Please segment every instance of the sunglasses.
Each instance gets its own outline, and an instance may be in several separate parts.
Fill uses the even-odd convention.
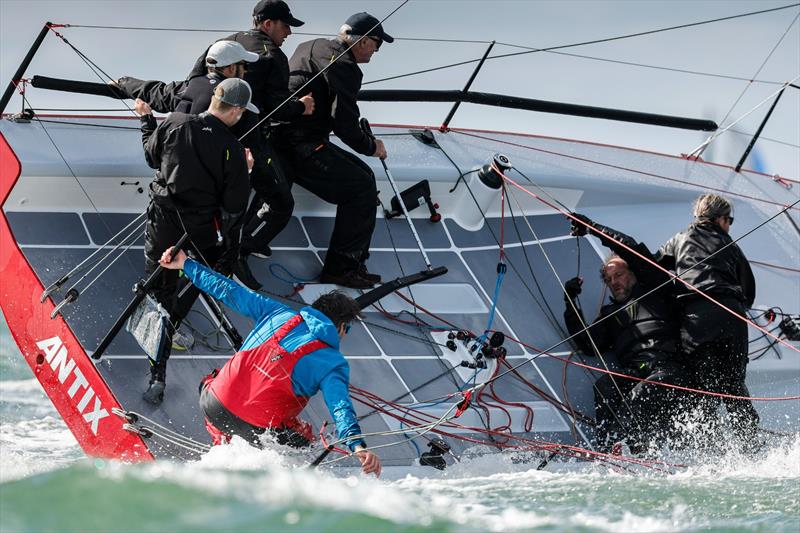
[[[367,36],[368,39],[373,41],[376,45],[376,50],[380,49],[381,46],[383,41],[380,38],[372,36]]]
[[[730,225],[732,225],[734,221],[734,217],[731,216],[727,216],[725,217]]]
[[[349,323],[348,322],[345,326],[344,333],[347,334],[350,332],[351,328],[351,324]]]

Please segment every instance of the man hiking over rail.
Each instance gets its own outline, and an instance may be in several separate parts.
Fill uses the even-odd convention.
[[[160,259],[161,266],[172,271],[181,270],[196,287],[255,321],[255,326],[245,340],[241,349],[222,368],[203,378],[200,403],[206,417],[206,426],[216,445],[227,441],[231,435],[238,435],[255,446],[261,446],[260,436],[268,432],[281,444],[297,447],[307,446],[313,439],[310,424],[298,418],[311,397],[321,390],[331,416],[336,426],[338,438],[343,441],[360,461],[364,473],[380,475],[381,465],[379,457],[366,448],[349,394],[349,366],[339,349],[340,341],[349,330],[351,322],[358,316],[361,307],[355,300],[337,291],[322,295],[311,305],[298,311],[252,291],[187,257],[182,250],[173,255],[173,248],[168,248]]]
[[[588,329],[575,337],[575,342],[585,355],[600,356],[609,351],[615,354],[625,374],[658,382],[675,383],[678,377],[679,340],[677,312],[673,284],[669,283],[651,294],[645,294],[670,280],[670,276],[628,250],[622,244],[652,259],[652,254],[644,245],[615,230],[596,223],[583,215],[572,214],[587,225],[572,220],[572,235],[583,236],[589,231],[614,252],[603,263],[600,274],[611,293],[610,302],[602,307],[598,316]],[[595,400],[598,447],[608,452],[616,442],[625,439],[635,454],[651,441],[661,442],[672,433],[673,418],[676,414],[676,390],[605,374],[595,384]],[[576,299],[581,290],[582,279],[574,278],[565,283],[566,301],[564,320],[570,334],[575,335],[587,326]]]

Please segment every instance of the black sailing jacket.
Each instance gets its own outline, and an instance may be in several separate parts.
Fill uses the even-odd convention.
[[[276,44],[264,33],[256,29],[234,33],[221,40],[237,41],[248,51],[259,54],[261,58],[256,62],[247,64],[247,70],[243,79],[250,84],[253,93],[252,101],[259,110],[262,117],[265,116],[289,97],[290,93],[288,89],[289,79],[289,64],[286,56]],[[294,98],[271,116],[271,120],[282,121],[290,121],[302,115],[305,104]],[[206,70],[205,61],[207,53],[207,49],[197,60],[188,78],[202,75]]]
[[[223,122],[209,113],[195,115],[173,112],[158,127],[151,114],[143,117],[142,136],[146,160],[149,166],[157,170],[156,177],[151,186],[151,197],[158,203],[171,206],[180,211],[213,212],[221,208],[230,213],[238,213],[246,208],[250,189],[244,148]]]
[[[302,91],[301,96],[312,92],[315,100],[315,109],[312,115],[299,117],[288,125],[281,128],[281,132],[292,142],[319,142],[327,140],[331,132],[335,133],[341,140],[356,152],[370,156],[375,152],[375,141],[362,130],[359,123],[360,113],[357,103],[357,99],[361,86],[363,74],[351,52],[345,52],[348,45],[337,39],[316,39],[299,44],[289,63],[290,69],[289,91],[293,91],[298,89],[335,59],[340,57],[324,74],[316,79]]]
[[[609,247],[624,260],[637,279],[626,302],[618,302],[611,298],[609,304],[603,306],[588,332],[600,352],[613,351],[622,365],[628,368],[639,369],[641,364],[676,360],[679,350],[679,318],[674,293],[674,286],[670,276],[618,244],[612,238],[625,244],[648,259],[654,260],[653,256],[644,244],[638,243],[630,237],[605,226],[594,225],[601,233],[597,235],[605,246]],[[566,326],[571,336],[584,328],[571,305],[567,304],[564,316]],[[585,332],[575,337],[576,344],[586,355],[596,355],[589,338]],[[668,283],[648,296],[641,297],[666,282]]]
[[[677,274],[684,280],[704,293],[720,296],[731,296],[742,302],[749,309],[755,300],[755,280],[748,261],[738,245],[732,244],[732,238],[713,222],[704,221],[692,224],[685,230],[677,234],[661,247],[659,260],[671,264]],[[694,291],[680,283],[678,298],[682,299],[696,295]]]

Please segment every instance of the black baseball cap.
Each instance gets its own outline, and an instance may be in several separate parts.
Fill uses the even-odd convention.
[[[287,3],[282,0],[260,0],[255,6],[253,10],[253,16],[260,21],[267,20],[281,20],[293,27],[303,26],[304,22],[293,17]]]
[[[383,41],[389,43],[393,42],[394,38],[385,32],[382,27],[377,18],[365,12],[361,12],[350,16],[344,23],[352,28],[348,34],[357,35],[362,35],[378,37]]]

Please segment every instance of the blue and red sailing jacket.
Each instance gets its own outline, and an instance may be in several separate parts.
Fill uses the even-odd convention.
[[[225,366],[211,384],[212,390],[217,398],[232,414],[253,425],[261,427],[277,427],[297,416],[312,396],[321,390],[330,413],[336,426],[338,438],[343,439],[362,434],[349,395],[349,364],[339,350],[340,339],[336,328],[329,318],[312,307],[304,307],[299,312],[248,289],[191,259],[186,259],[183,272],[194,285],[238,312],[253,319],[255,325],[240,349]],[[274,336],[280,339],[276,350],[267,350],[269,342]],[[352,450],[357,444],[365,445],[362,439],[352,439],[346,443]],[[265,361],[261,356],[270,351]]]

